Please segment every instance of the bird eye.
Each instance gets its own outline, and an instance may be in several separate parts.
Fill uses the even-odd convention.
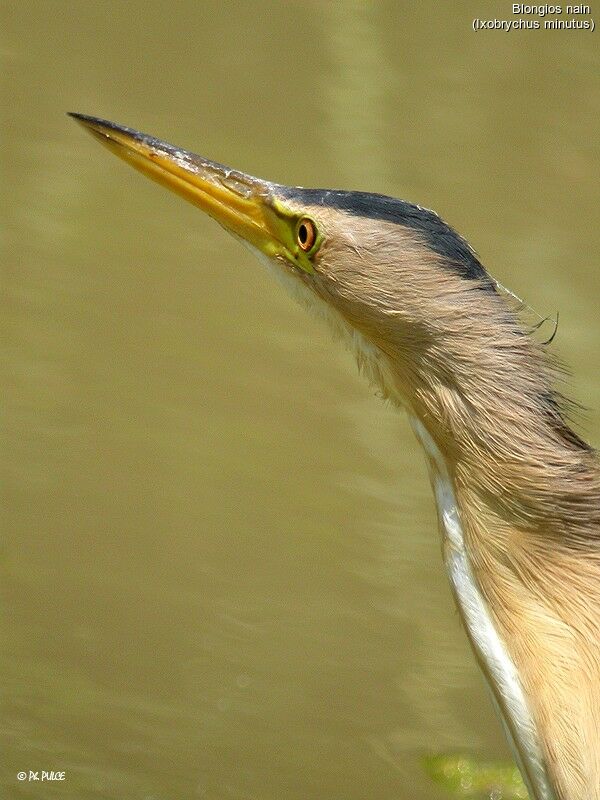
[[[302,218],[298,223],[296,231],[296,236],[299,247],[305,252],[310,251],[314,244],[316,239],[316,228],[314,223],[308,218]]]

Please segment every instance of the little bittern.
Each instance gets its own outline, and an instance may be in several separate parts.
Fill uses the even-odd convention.
[[[494,702],[532,798],[539,800],[600,800],[600,468],[594,451],[569,427],[562,398],[553,387],[559,373],[544,344],[535,339],[467,243],[432,211],[390,197],[360,192],[291,188],[251,177],[126,127],[84,115],[72,115],[119,157],[198,206],[249,246],[294,295],[329,321],[355,351],[360,367],[391,401],[405,409],[427,456],[437,506],[445,564],[467,635],[492,691]]]

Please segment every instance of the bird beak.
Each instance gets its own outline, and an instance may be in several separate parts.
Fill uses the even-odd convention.
[[[271,190],[273,184],[231,169],[132,129],[104,120],[80,114],[70,113],[74,118],[112,152],[149,177],[177,193],[207,213],[229,231],[252,245],[270,257],[284,257],[295,262],[294,256],[286,245],[288,227],[281,217],[281,209],[275,210]]]

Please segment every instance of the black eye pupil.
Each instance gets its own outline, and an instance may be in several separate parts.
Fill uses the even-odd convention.
[[[302,224],[299,228],[299,239],[300,243],[304,245],[308,240],[308,232],[307,228],[305,224]]]

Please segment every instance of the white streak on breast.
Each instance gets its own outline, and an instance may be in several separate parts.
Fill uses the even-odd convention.
[[[472,569],[466,547],[453,485],[443,456],[424,425],[416,417],[410,417],[411,425],[429,457],[430,467],[444,544],[444,559],[451,584],[471,642],[478,658],[484,667],[484,673],[491,689],[495,708],[502,722],[505,732],[525,781],[532,800],[557,800],[547,773],[535,725],[526,700],[516,667],[494,625],[488,608]]]

